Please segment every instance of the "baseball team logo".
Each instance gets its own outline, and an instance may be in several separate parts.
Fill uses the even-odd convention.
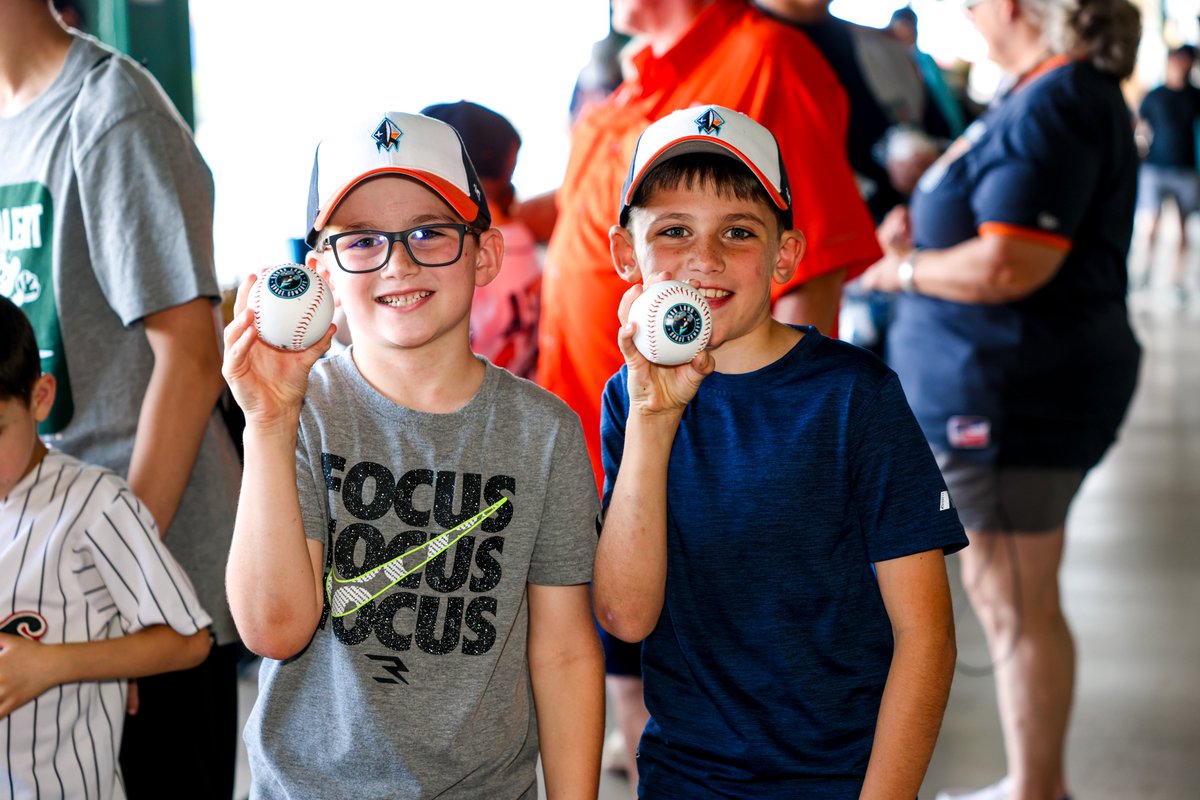
[[[703,326],[703,321],[698,309],[690,303],[678,303],[667,310],[662,319],[662,325],[664,333],[669,340],[677,344],[688,344],[695,340],[701,333]]]
[[[48,628],[46,620],[39,614],[33,611],[21,611],[11,614],[0,622],[0,632],[23,637],[33,641],[38,641],[44,636]]]
[[[272,295],[285,299],[289,299],[301,296],[307,291],[310,285],[310,279],[305,270],[294,266],[284,266],[272,272],[268,278],[267,286]]]
[[[725,120],[712,108],[710,108],[694,120],[699,132],[712,136],[719,136],[721,127],[725,124]]]
[[[398,149],[398,142],[404,133],[389,118],[384,117],[382,121],[372,134],[372,137],[376,143],[378,151],[386,151]]]

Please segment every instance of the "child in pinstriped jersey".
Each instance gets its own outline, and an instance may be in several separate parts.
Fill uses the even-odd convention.
[[[0,765],[0,795],[117,798],[125,796],[117,758],[126,711],[128,679],[192,667],[204,661],[210,647],[209,616],[201,606],[187,577],[160,540],[153,518],[119,475],[47,448],[38,437],[37,426],[48,414],[54,398],[55,378],[41,372],[38,345],[28,319],[12,302],[0,296],[0,509],[0,749],[7,757]]]

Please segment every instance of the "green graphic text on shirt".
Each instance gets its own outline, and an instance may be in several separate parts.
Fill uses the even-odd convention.
[[[0,186],[0,293],[22,309],[31,321],[40,348],[43,372],[54,374],[57,382],[56,399],[49,418],[38,427],[42,435],[57,433],[66,427],[73,415],[73,401],[53,277],[54,244],[53,233],[53,203],[48,189],[37,182]]]

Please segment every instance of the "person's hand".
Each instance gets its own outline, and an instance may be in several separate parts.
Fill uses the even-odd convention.
[[[630,411],[649,415],[664,414],[680,414],[695,395],[702,380],[715,369],[715,360],[707,350],[701,350],[690,362],[675,366],[664,366],[655,364],[646,359],[635,346],[636,323],[628,321],[630,308],[643,289],[642,285],[634,285],[623,295],[618,312],[621,327],[618,332],[618,344],[628,367],[628,389],[630,400]],[[659,272],[646,279],[647,285],[670,279],[670,272]]]
[[[897,205],[888,212],[880,223],[876,230],[877,239],[882,249],[886,251],[897,250],[911,250],[913,245],[910,216],[907,205]]]
[[[126,709],[126,713],[131,716],[136,715],[140,708],[140,699],[138,687],[138,683],[136,679],[131,679],[128,683],[128,689]]]
[[[337,326],[332,324],[320,341],[303,351],[285,351],[274,348],[261,341],[254,326],[254,312],[246,304],[257,275],[251,274],[238,289],[232,319],[224,332],[225,351],[222,372],[236,400],[246,417],[247,425],[269,426],[274,423],[295,418],[298,414],[307,386],[309,370],[330,347]]]
[[[901,291],[901,287],[899,279],[899,265],[912,250],[904,251],[893,249],[885,252],[885,256],[868,268],[857,280],[857,284],[867,291],[894,293]]]
[[[14,711],[40,695],[55,685],[54,672],[46,662],[50,654],[48,647],[20,636],[0,633],[0,719],[6,718]]]

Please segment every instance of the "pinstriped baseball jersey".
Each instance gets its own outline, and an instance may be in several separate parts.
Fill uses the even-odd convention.
[[[211,624],[184,572],[162,544],[152,518],[120,476],[53,450],[0,501],[0,630],[48,644],[112,639],[156,624],[166,624],[187,636]],[[125,711],[127,681],[69,683],[53,688],[0,721],[0,797],[125,798],[117,762]]]

